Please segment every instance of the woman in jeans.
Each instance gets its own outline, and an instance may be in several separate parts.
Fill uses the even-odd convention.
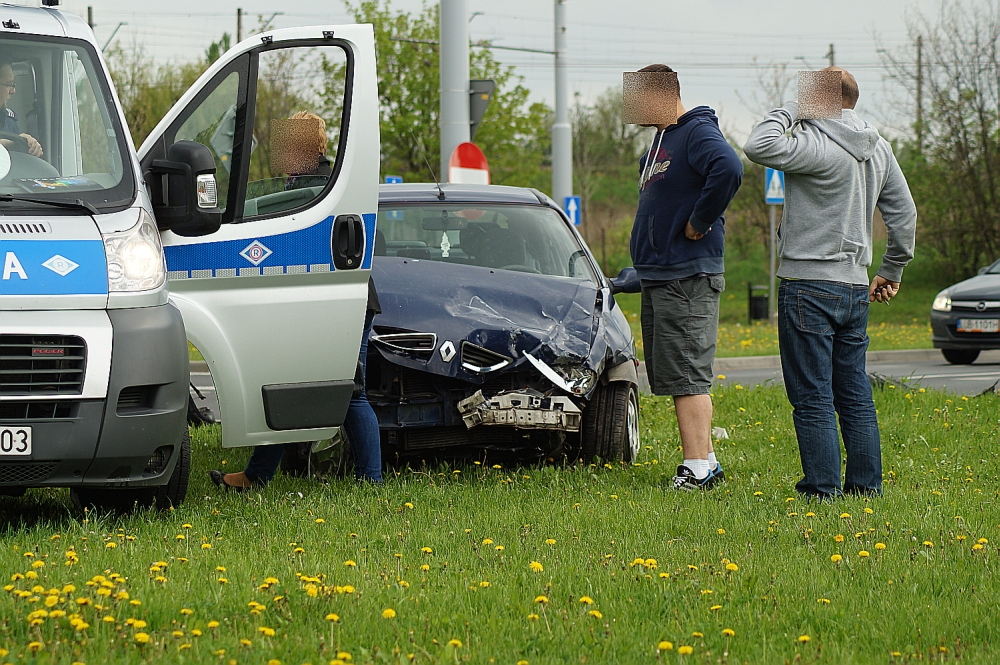
[[[356,478],[380,484],[382,480],[380,438],[377,418],[367,398],[363,383],[359,397],[352,398],[342,427],[352,448]],[[285,445],[263,445],[256,447],[246,467],[242,472],[226,474],[219,470],[210,470],[210,477],[217,486],[243,491],[252,487],[263,487],[273,478],[281,462],[285,449]],[[374,316],[381,311],[374,284],[370,277],[367,309],[359,356],[362,367],[362,381],[365,373],[368,343]]]

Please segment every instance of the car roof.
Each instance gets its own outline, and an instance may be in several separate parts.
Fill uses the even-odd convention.
[[[433,183],[401,183],[397,184],[380,184],[379,189],[379,204],[392,203],[504,203],[538,205],[549,205],[548,197],[532,189],[517,187],[494,185],[477,185],[442,183],[440,187],[445,195],[445,200],[440,200],[438,186]]]

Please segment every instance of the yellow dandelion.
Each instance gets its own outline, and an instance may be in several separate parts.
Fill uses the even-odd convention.
[[[175,537],[175,539],[179,541],[181,540],[185,540],[186,538],[187,537],[183,534],[177,534]]]
[[[503,545],[496,545],[494,548],[496,552],[503,552],[505,548],[504,547]]]
[[[423,564],[420,566],[420,570],[426,572],[430,570],[430,566],[427,564]]]
[[[212,549],[212,545],[209,543],[202,543],[201,545],[201,549],[204,550],[208,550]]]
[[[137,643],[142,644],[146,644],[150,641],[150,637],[148,633],[140,632],[135,634],[134,638]]]
[[[798,641],[801,643],[805,643],[810,641],[811,639],[809,635],[805,634],[799,636]]]
[[[659,578],[661,579],[665,579],[670,577],[670,573],[666,572],[660,572],[659,574]]]
[[[449,640],[448,645],[454,648],[460,648],[462,647],[462,643],[460,640],[456,639],[453,639]]]
[[[216,581],[220,584],[228,584],[228,579],[223,577],[219,577]]]
[[[845,512],[840,514],[840,518],[843,519],[850,519],[851,517],[850,513]],[[807,641],[809,640],[804,640]]]
[[[219,627],[220,623],[216,620],[212,620],[207,623],[207,627],[210,629],[214,629]]]
[[[926,547],[931,548],[935,547],[934,546],[933,542],[928,540],[924,540],[922,544]]]
[[[717,534],[720,535],[725,535],[726,531],[724,530],[726,529],[721,528],[717,529]]]
[[[658,643],[657,648],[660,651],[666,651],[673,650],[674,646],[672,642],[663,640]]]
[[[494,541],[490,538],[484,538],[482,541],[482,545],[489,545],[493,544]]]
[[[533,613],[528,615],[528,617],[527,617],[529,621],[536,621],[539,619],[539,615]]]
[[[37,641],[31,641],[27,646],[28,649],[33,652],[36,652],[44,648],[44,646],[41,642]]]
[[[172,636],[176,638],[180,638],[184,637],[184,632],[179,630],[175,630],[171,632]]]
[[[989,543],[988,539],[984,538],[980,538],[977,542],[979,544],[985,545]]]
[[[722,605],[717,604],[710,607],[710,611],[716,611],[720,609],[722,609]]]
[[[265,626],[261,626],[257,628],[259,633],[266,637],[272,637],[275,635],[276,631],[272,628]]]
[[[602,613],[595,609],[593,609],[588,611],[588,615],[594,618],[598,619],[602,619],[603,617]]]
[[[339,622],[340,618],[339,617],[336,613],[330,613],[326,615],[325,619],[329,622],[334,623]]]
[[[551,546],[556,544],[556,540],[551,538],[545,540],[545,543]]]
[[[549,602],[549,598],[543,595],[539,595],[534,599],[534,603],[545,604]]]
[[[423,547],[422,549],[421,547],[421,552],[425,554],[432,554],[433,552],[432,548],[428,547]]]
[[[385,619],[392,619],[396,617],[396,611],[391,608],[387,608],[382,611],[381,616]]]
[[[414,509],[414,504],[410,502],[403,503],[406,508],[411,510]]]
[[[683,645],[678,648],[678,654],[683,655],[689,655],[693,653],[693,647],[687,645]]]
[[[540,562],[534,561],[529,562],[529,568],[534,572],[544,572],[544,567]]]
[[[886,549],[886,545],[881,542],[879,542],[874,545],[875,550],[884,550]]]
[[[843,558],[842,555],[838,554],[832,554],[830,558],[833,563],[837,563],[841,562]]]
[[[972,546],[972,550],[975,551],[981,551],[984,547],[981,543],[977,543]]]
[[[844,542],[844,536],[841,534],[837,534],[834,538],[835,542],[840,543]]]
[[[726,564],[726,570],[731,572],[735,572],[739,570],[739,566],[736,564],[731,562]]]
[[[735,632],[733,629],[729,628],[725,628],[722,632],[724,636],[728,637],[732,637],[735,636]]]
[[[829,605],[831,602],[829,599],[825,598],[818,598],[817,601],[818,604],[825,604]]]
[[[348,560],[344,562],[344,566],[347,567],[356,567],[357,565],[355,561],[351,560]]]
[[[699,638],[703,638],[704,634],[699,631],[696,631],[692,633],[692,637]]]
[[[315,521],[316,524],[324,524],[325,522],[326,521],[322,518],[317,518]]]
[[[244,638],[240,638],[240,644],[243,646],[248,647],[252,646],[252,641],[248,639]]]
[[[591,605],[594,603],[593,599],[590,597],[585,595],[585,596],[580,597],[579,602],[584,604]]]

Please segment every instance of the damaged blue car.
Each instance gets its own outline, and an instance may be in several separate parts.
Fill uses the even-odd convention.
[[[383,310],[374,320],[367,361],[367,395],[378,417],[385,460],[443,455],[481,459],[516,456],[633,462],[639,453],[637,360],[630,326],[612,294],[627,289],[628,274],[609,281],[572,224],[552,200],[536,190],[499,186],[397,184],[381,186],[372,274]]]

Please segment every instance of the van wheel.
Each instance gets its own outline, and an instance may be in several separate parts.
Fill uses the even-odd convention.
[[[81,509],[85,507],[105,511],[126,512],[131,510],[136,506],[143,508],[153,505],[161,511],[178,506],[182,503],[186,495],[190,473],[191,456],[189,430],[185,424],[181,440],[180,454],[173,471],[167,483],[159,487],[131,489],[71,488],[71,498],[76,507]]]
[[[973,364],[980,354],[980,350],[976,349],[969,350],[967,349],[942,349],[942,353],[944,357],[950,364],[962,365]]]
[[[598,386],[584,412],[581,440],[581,456],[586,463],[596,457],[605,462],[621,461],[631,464],[637,457],[641,446],[638,421],[638,393],[635,386],[626,382],[615,382]]]

